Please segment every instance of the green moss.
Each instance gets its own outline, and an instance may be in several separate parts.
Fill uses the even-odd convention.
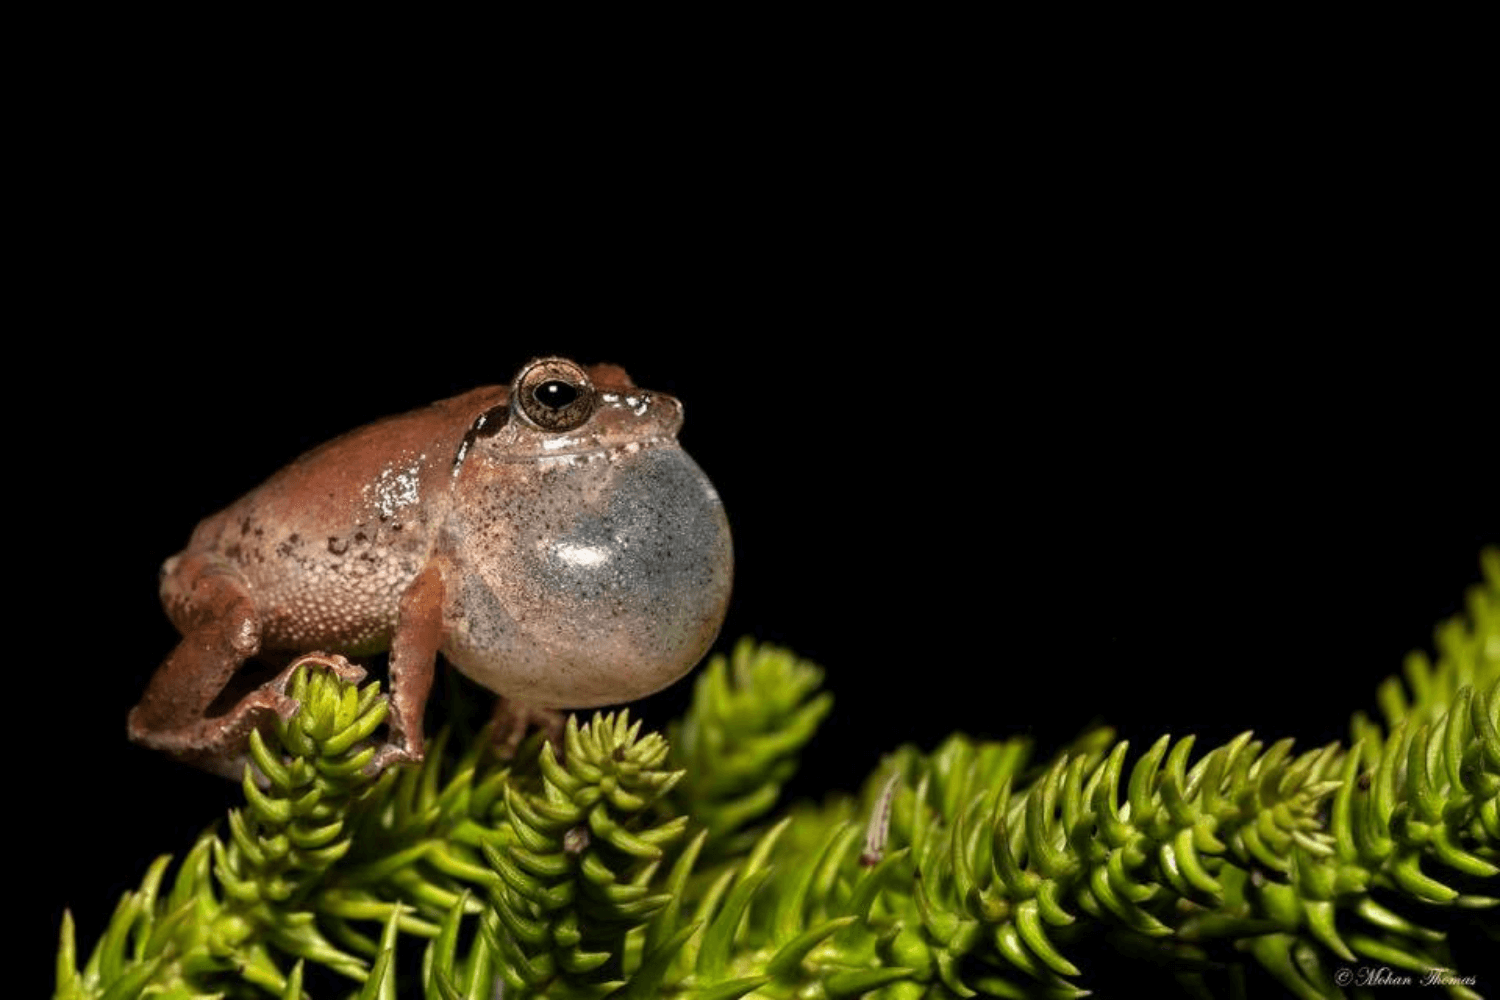
[[[1267,745],[1245,734],[1217,748],[1163,737],[1136,758],[1107,731],[1095,731],[1039,767],[1028,767],[1028,745],[953,737],[928,755],[906,746],[889,755],[858,796],[773,813],[800,750],[832,705],[817,668],[780,649],[744,643],[700,674],[692,709],[663,739],[622,714],[569,722],[561,749],[531,738],[512,762],[492,760],[483,737],[455,754],[437,737],[424,765],[366,777],[367,739],[385,714],[384,697],[314,668],[299,673],[293,694],[304,706],[270,746],[256,741],[244,808],[230,813],[226,836],[206,832],[166,884],[169,860],[161,857],[121,905],[80,969],[71,917],[63,919],[57,998],[301,996],[304,962],[326,965],[349,978],[354,996],[490,997],[498,977],[508,998],[820,998],[1073,997],[1101,984],[1090,966],[1101,949],[1207,997],[1244,985],[1246,969],[1259,968],[1297,997],[1338,997],[1340,963],[1454,972],[1480,960],[1451,954],[1441,932],[1423,923],[1442,910],[1472,913],[1489,923],[1500,884],[1500,551],[1487,551],[1465,614],[1439,628],[1436,663],[1416,654],[1380,694],[1384,723],[1355,716],[1351,743],[1297,751],[1290,739]],[[421,982],[397,987],[399,949],[423,950]],[[1449,995],[1478,995],[1460,983]]]

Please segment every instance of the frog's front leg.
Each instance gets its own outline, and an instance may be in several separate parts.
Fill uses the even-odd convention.
[[[423,760],[424,753],[423,715],[433,680],[436,656],[443,640],[443,619],[444,585],[440,566],[434,562],[422,570],[404,592],[398,605],[397,622],[390,646],[389,663],[390,712],[387,719],[389,738],[366,769],[373,774],[392,763]]]
[[[141,699],[128,716],[128,734],[131,741],[163,751],[206,770],[237,780],[242,774],[250,731],[278,716],[289,717],[297,703],[269,685],[251,692],[223,716],[208,717],[209,707],[241,665],[260,649],[261,625],[251,594],[236,572],[200,555],[170,562],[163,591],[170,614],[184,636],[165,662],[157,669]]]

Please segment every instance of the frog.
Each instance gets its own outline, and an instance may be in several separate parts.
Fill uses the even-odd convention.
[[[250,734],[291,716],[299,705],[286,691],[295,661],[247,693],[235,695],[230,683],[249,661],[277,663],[310,653],[351,681],[363,678],[362,658],[388,652],[388,731],[365,770],[424,760],[423,715],[439,656],[518,711],[511,718],[630,702],[668,686],[688,672],[711,647],[725,618],[733,574],[733,547],[723,503],[709,479],[678,442],[683,405],[671,395],[639,388],[618,364],[581,365],[564,357],[540,357],[521,367],[507,385],[487,386],[364,426],[303,454],[231,505],[197,524],[184,550],[163,562],[159,587],[162,606],[182,638],[153,674],[126,724],[130,740],[235,780],[244,776]]]

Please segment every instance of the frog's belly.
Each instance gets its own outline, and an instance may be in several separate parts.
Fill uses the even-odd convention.
[[[418,547],[380,546],[353,541],[331,544],[326,537],[320,545],[291,535],[264,551],[256,549],[220,553],[235,567],[250,590],[261,618],[262,648],[300,653],[319,649],[359,655],[385,650],[395,627],[400,598],[420,570],[425,553]]]
[[[397,601],[412,577],[401,574],[363,578],[324,578],[315,574],[294,579],[280,578],[268,588],[254,587],[258,605],[266,609],[262,613],[262,648],[298,652],[318,650],[365,655],[385,650],[395,629]]]

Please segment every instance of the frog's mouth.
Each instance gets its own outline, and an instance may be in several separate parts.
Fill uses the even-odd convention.
[[[565,439],[561,437],[540,440],[540,447],[489,449],[482,449],[487,463],[504,466],[525,465],[573,465],[588,464],[598,461],[617,461],[646,451],[679,447],[674,434],[663,434],[615,444],[604,444],[594,440]],[[473,439],[466,439],[460,446],[453,463],[452,474],[455,478],[477,449]]]
[[[518,453],[508,451],[504,454],[493,458],[497,464],[507,464],[545,462],[551,459],[573,461],[613,460],[651,450],[679,446],[674,435],[660,435],[614,444],[561,439],[542,440],[537,448]]]

